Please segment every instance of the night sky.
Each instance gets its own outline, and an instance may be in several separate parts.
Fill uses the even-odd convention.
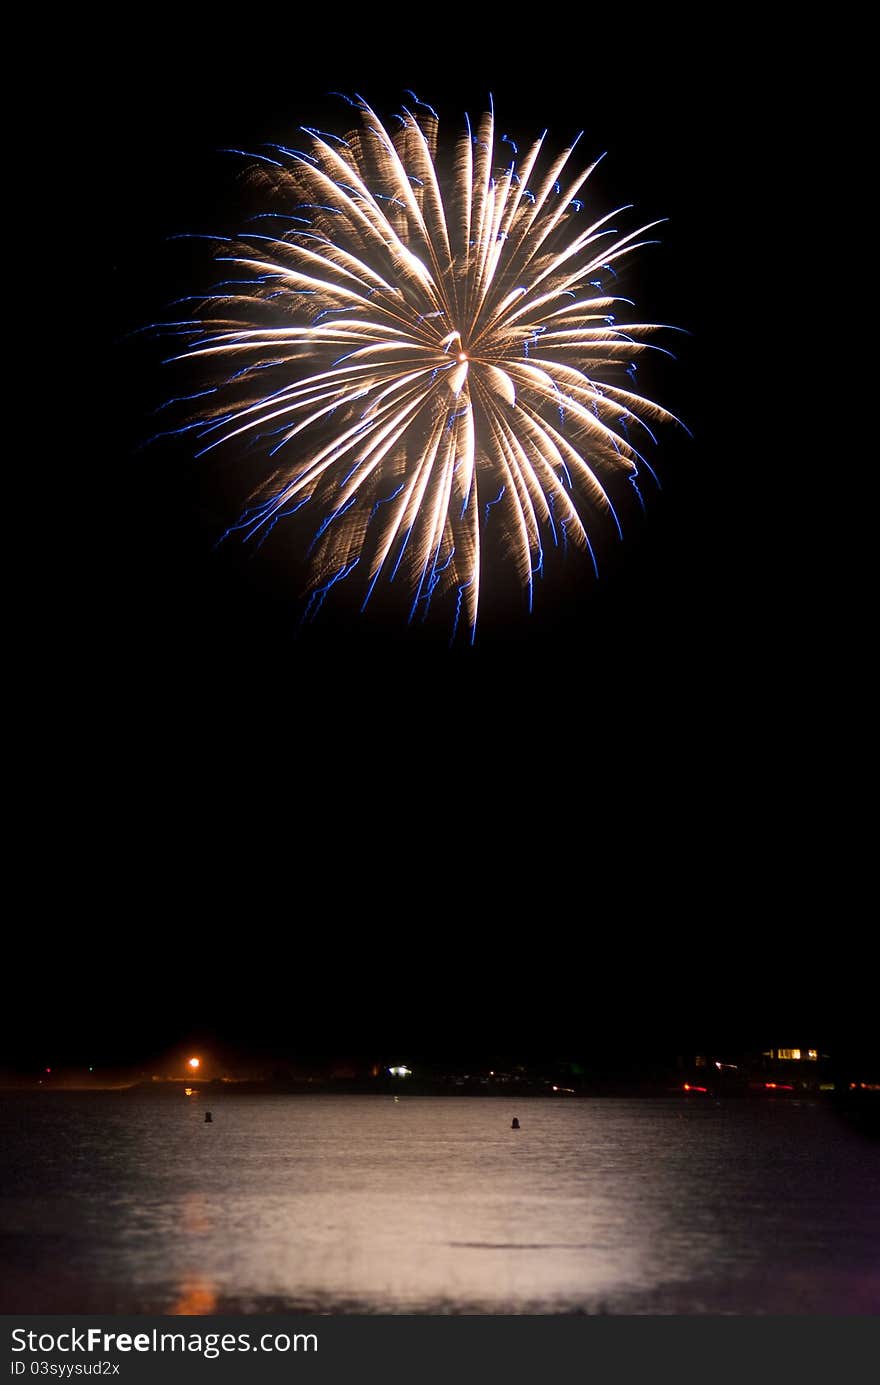
[[[732,27],[723,58],[682,21],[644,31],[633,18],[523,33],[502,16],[456,32],[444,11],[429,54],[395,35],[396,11],[343,37],[329,11],[326,31],[267,18],[199,32],[157,19],[118,38],[118,62],[83,67],[48,119],[45,176],[55,207],[37,232],[56,262],[40,312],[77,326],[40,370],[57,372],[35,423],[41,476],[61,468],[56,541],[38,536],[32,610],[16,680],[24,695],[30,752],[16,805],[28,841],[25,902],[11,928],[8,1061],[26,1065],[50,1050],[76,1060],[99,1047],[105,1061],[130,1061],[192,1036],[287,1052],[366,1052],[399,1042],[419,1052],[641,1051],[644,1044],[783,1042],[808,1030],[822,1043],[851,1042],[872,1028],[854,879],[859,850],[846,787],[858,739],[857,662],[846,595],[828,585],[846,544],[833,509],[827,420],[794,414],[826,398],[827,372],[841,362],[815,349],[816,291],[831,291],[806,229],[825,218],[834,177],[815,173],[825,114],[805,120],[804,96],[779,54]],[[167,301],[212,281],[205,246],[167,240],[180,231],[235,231],[242,203],[241,162],[219,150],[289,140],[299,123],[343,131],[344,109],[327,91],[360,91],[380,113],[392,112],[406,87],[437,107],[448,136],[493,93],[499,120],[525,139],[548,125],[553,149],[583,128],[585,153],[609,152],[594,181],[603,208],[634,201],[633,218],[667,217],[659,246],[640,252],[629,284],[643,317],[682,325],[677,361],[646,368],[640,383],[687,422],[694,439],[665,428],[651,457],[664,486],[628,517],[624,545],[606,546],[598,585],[576,560],[543,582],[530,620],[491,597],[472,653],[381,616],[354,626],[343,610],[297,641],[296,572],[281,559],[265,568],[211,545],[234,514],[183,443],[141,447],[174,383],[158,364],[166,348],[136,328],[167,316]]]

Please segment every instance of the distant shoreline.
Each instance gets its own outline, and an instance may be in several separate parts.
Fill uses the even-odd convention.
[[[144,1081],[103,1085],[21,1084],[0,1086],[0,1093],[54,1094],[67,1093],[114,1093],[118,1095],[149,1094],[159,1099],[177,1099],[187,1092],[193,1097],[204,1096],[241,1097],[271,1095],[286,1096],[366,1096],[380,1098],[440,1097],[454,1099],[483,1098],[507,1101],[529,1099],[565,1101],[584,1099],[658,1099],[679,1098],[692,1101],[728,1099],[825,1101],[836,1097],[833,1091],[804,1090],[696,1089],[677,1084],[607,1082],[581,1085],[574,1089],[554,1089],[548,1085],[526,1082],[491,1085],[406,1080],[397,1082],[385,1082],[381,1080],[309,1079],[298,1081],[271,1081],[220,1079],[191,1082],[173,1079],[158,1082]]]

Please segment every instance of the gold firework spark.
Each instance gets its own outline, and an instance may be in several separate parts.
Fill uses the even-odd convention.
[[[498,142],[493,111],[461,135],[447,177],[438,172],[437,113],[414,98],[392,133],[358,97],[359,127],[344,138],[309,129],[310,152],[272,146],[272,156],[257,156],[265,190],[285,210],[260,214],[261,227],[222,249],[233,277],[219,288],[186,357],[230,358],[234,371],[215,391],[223,404],[204,420],[205,451],[238,441],[261,441],[274,467],[235,528],[260,539],[281,519],[309,503],[321,518],[312,550],[310,611],[315,611],[332,586],[359,569],[367,602],[381,576],[406,579],[411,618],[445,593],[473,639],[479,602],[482,534],[491,512],[499,521],[531,608],[534,575],[543,568],[543,543],[570,541],[593,552],[584,521],[604,517],[621,527],[605,486],[610,473],[627,473],[634,484],[644,463],[629,429],[673,416],[634,390],[633,364],[656,325],[616,320],[621,300],[604,288],[617,261],[642,245],[653,223],[623,235],[610,227],[615,211],[591,220],[583,196],[594,165],[573,174],[569,166],[576,143],[549,159],[541,136],[522,157],[506,134]]]

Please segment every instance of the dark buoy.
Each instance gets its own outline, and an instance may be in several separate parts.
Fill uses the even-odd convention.
[[[212,1119],[212,1114],[210,1111],[206,1111],[205,1116],[205,1123],[212,1123],[213,1117]]]
[[[518,1118],[514,1117],[511,1124],[511,1129],[517,1130],[520,1129],[520,1124]]]

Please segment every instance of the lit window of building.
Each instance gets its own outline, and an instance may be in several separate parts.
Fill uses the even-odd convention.
[[[807,1049],[807,1059],[814,1061],[818,1059],[818,1051],[814,1049]]]
[[[777,1057],[781,1060],[800,1060],[802,1055],[800,1048],[784,1049],[781,1048],[777,1050]]]

